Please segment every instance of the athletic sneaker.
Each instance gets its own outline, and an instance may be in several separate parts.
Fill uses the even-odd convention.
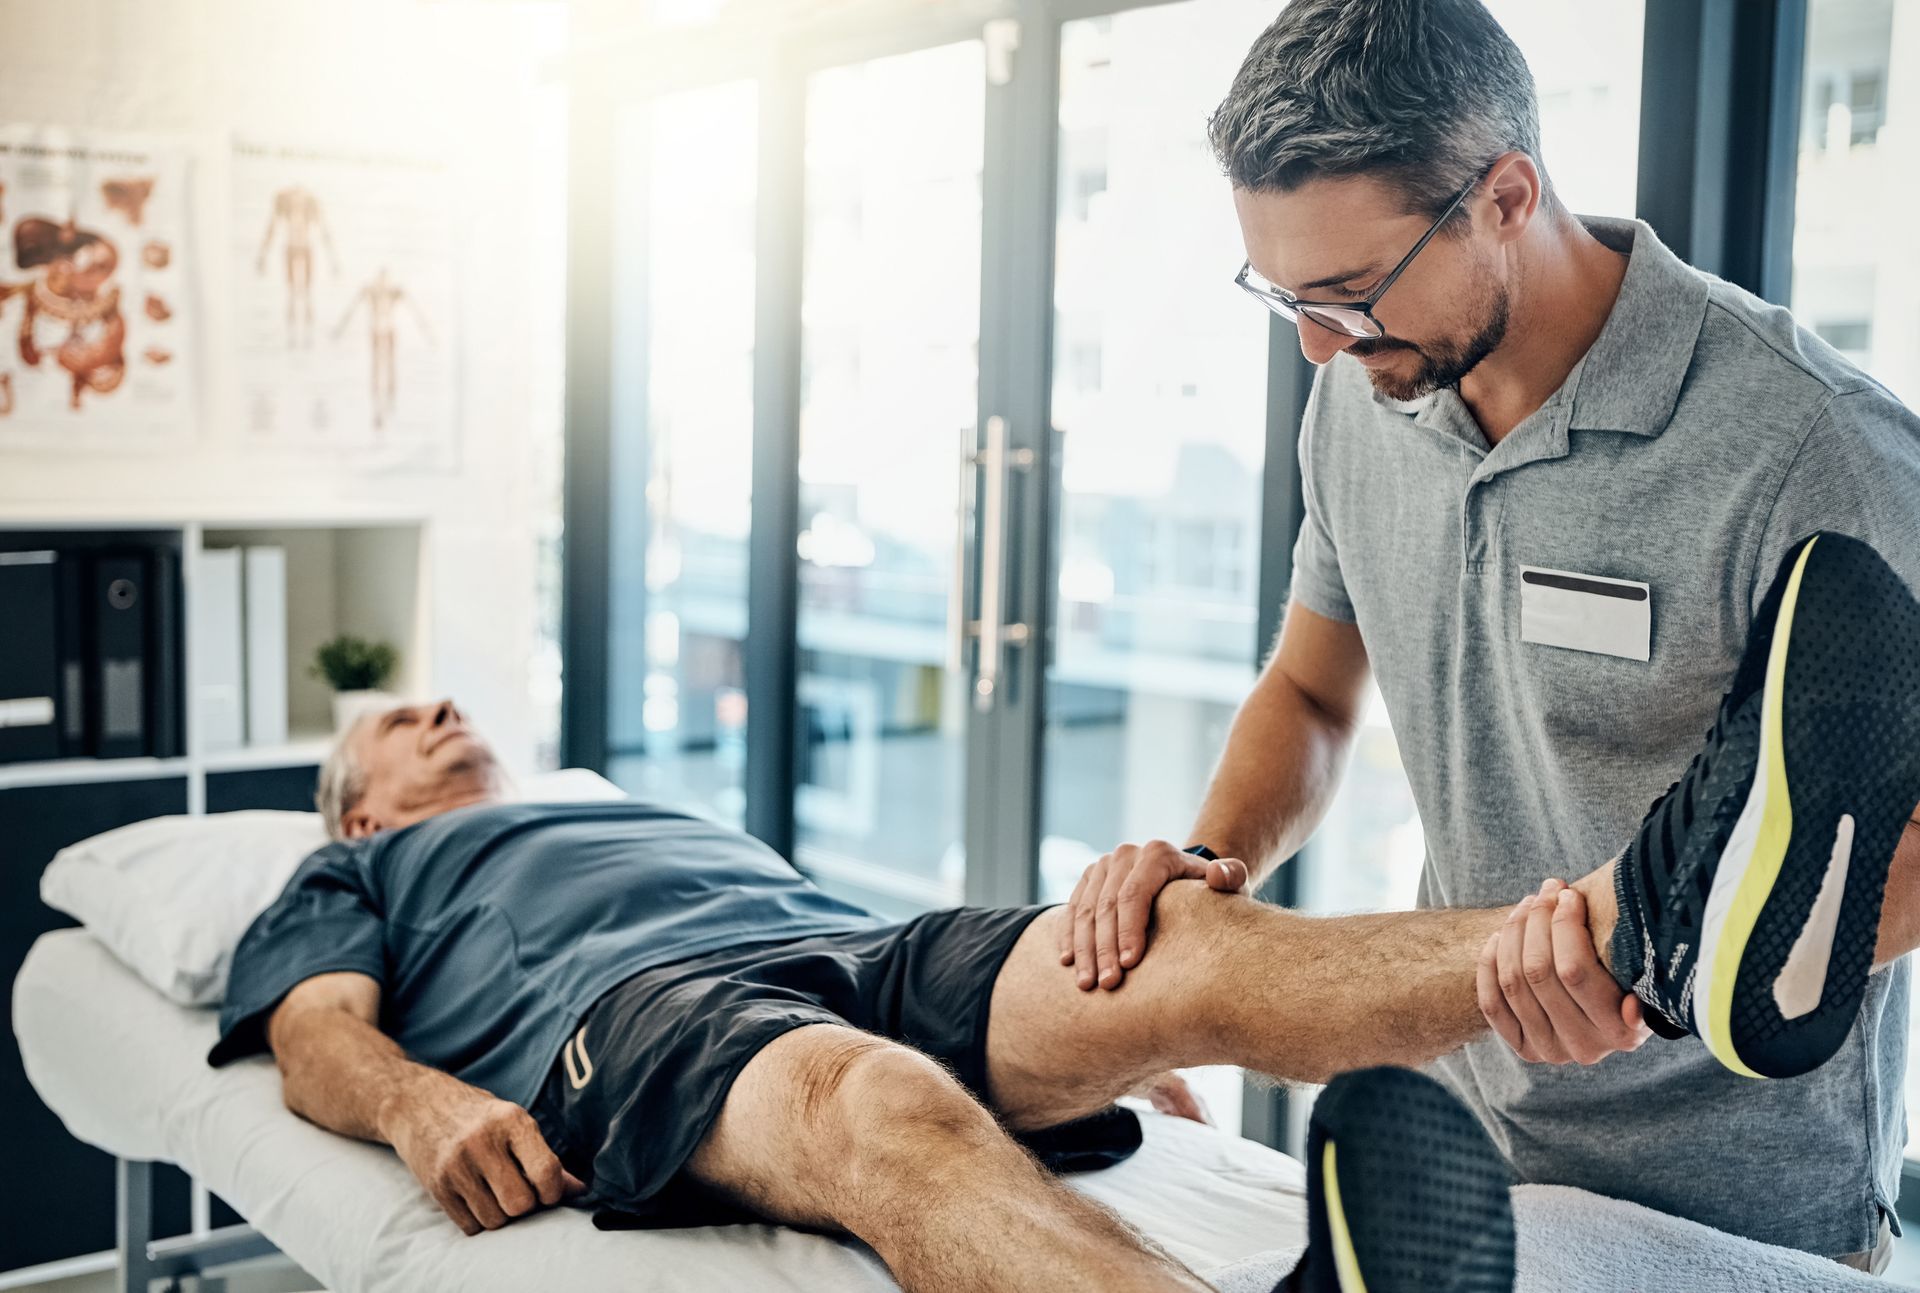
[[[1615,979],[1641,999],[1650,1028],[1668,1038],[1697,1034],[1727,1068],[1750,1077],[1791,1077],[1814,1069],[1836,1053],[1856,1018],[1870,970],[1889,865],[1904,827],[1920,799],[1920,604],[1871,546],[1846,536],[1822,532],[1789,550],[1753,624],[1746,651],[1704,747],[1679,779],[1652,807],[1615,871],[1619,916],[1611,948]]]
[[[1514,1234],[1509,1192],[1511,1177],[1477,1120],[1440,1084],[1421,1074],[1401,1068],[1372,1068],[1336,1076],[1317,1100],[1310,1119],[1308,1155],[1309,1248],[1300,1265],[1274,1293],[1510,1293],[1514,1282]]]

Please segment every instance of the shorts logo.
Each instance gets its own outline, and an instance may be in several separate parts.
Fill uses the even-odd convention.
[[[582,1089],[592,1077],[593,1069],[584,1046],[585,1026],[569,1040],[563,1049],[563,1060],[571,1086],[576,1091]],[[576,1050],[578,1057],[577,1064],[575,1058]]]

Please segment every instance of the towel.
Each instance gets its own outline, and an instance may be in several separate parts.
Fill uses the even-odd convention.
[[[1894,1293],[1900,1287],[1811,1255],[1754,1241],[1637,1205],[1569,1187],[1529,1185],[1512,1189],[1516,1236],[1516,1293],[1660,1293],[1681,1288],[1693,1293]],[[1298,1262],[1303,1249],[1290,1245],[1203,1274],[1220,1293],[1269,1293]]]
[[[1886,1293],[1899,1287],[1820,1257],[1755,1241],[1637,1205],[1569,1187],[1532,1185],[1512,1190],[1517,1240],[1517,1289],[1520,1293],[1577,1288],[1590,1293],[1645,1293],[1681,1288],[1693,1293]]]

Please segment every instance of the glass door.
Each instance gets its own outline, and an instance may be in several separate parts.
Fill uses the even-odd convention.
[[[736,826],[743,822],[746,719],[744,673],[751,482],[753,361],[754,272],[756,85],[735,81],[661,96],[622,111],[616,133],[615,226],[627,245],[616,247],[613,320],[616,352],[637,359],[614,369],[609,571],[608,777],[634,795],[665,801]]]
[[[1060,465],[1052,654],[1044,702],[1041,898],[1063,901],[1086,865],[1120,842],[1182,837],[1192,819],[1232,717],[1256,675],[1263,473],[1267,435],[1268,322],[1231,285],[1242,245],[1228,186],[1206,143],[1205,126],[1253,40],[1275,16],[1271,0],[1189,0],[1065,23],[1061,31],[1051,418]],[[1188,1074],[1217,1119],[1239,1125],[1240,1074],[1227,1068]]]
[[[965,765],[970,681],[963,668],[969,509],[963,508],[962,440],[977,426],[985,87],[982,43],[975,39],[817,71],[806,88],[799,454],[800,498],[795,862],[824,887],[881,914],[901,916],[961,902],[964,888]]]
[[[1895,0],[1812,0],[1808,7],[1794,231],[1791,307],[1798,320],[1911,406],[1920,401],[1920,335],[1910,303],[1919,282],[1905,233],[1910,205],[1903,193],[1916,158],[1912,88],[1920,82],[1920,12]],[[1909,1110],[1920,1109],[1920,1047],[1910,1047],[1904,1092]],[[1920,1170],[1920,1118],[1909,1117],[1908,1171]],[[1920,1036],[1920,993],[1913,994],[1909,1026]]]
[[[1061,475],[1052,651],[1045,698],[1042,897],[1064,900],[1085,866],[1120,841],[1179,837],[1189,825],[1232,716],[1255,676],[1269,325],[1232,287],[1241,242],[1228,185],[1206,144],[1205,125],[1251,43],[1275,14],[1268,0],[1189,0],[1065,23],[1061,35],[1052,412]]]

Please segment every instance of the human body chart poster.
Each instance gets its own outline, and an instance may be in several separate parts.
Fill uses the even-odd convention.
[[[263,448],[340,453],[374,466],[448,466],[453,462],[456,382],[452,193],[445,167],[435,162],[350,151],[263,144],[242,139],[234,143],[231,271],[235,288],[235,363],[239,386],[236,412],[244,439]]]
[[[0,129],[0,383],[0,448],[38,445],[60,449],[166,447],[192,435],[194,427],[195,324],[187,278],[188,153],[179,146],[120,136],[35,127]]]

